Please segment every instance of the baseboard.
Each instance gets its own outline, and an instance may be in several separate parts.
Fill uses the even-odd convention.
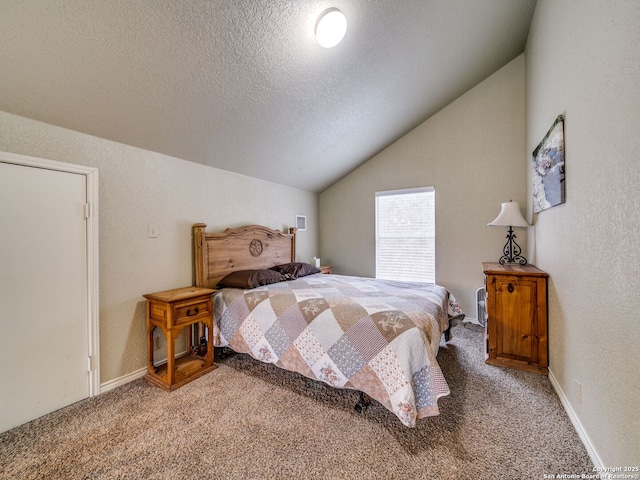
[[[140,369],[130,373],[124,376],[111,380],[100,385],[100,393],[104,393],[108,391],[116,388],[143,377],[147,374],[147,369],[148,368],[144,367]],[[154,366],[159,366],[165,364],[168,360],[164,358],[154,363]],[[187,354],[187,350],[183,350],[183,351],[176,353],[176,358]]]
[[[572,423],[581,440],[584,445],[591,460],[596,468],[600,469],[604,468],[604,464],[597,453],[589,437],[583,427],[580,421],[554,375],[552,369],[549,367],[548,377],[560,400]]]
[[[124,376],[111,380],[100,385],[100,393],[104,393],[111,390],[143,377],[146,375],[147,371],[146,367],[130,373]]]

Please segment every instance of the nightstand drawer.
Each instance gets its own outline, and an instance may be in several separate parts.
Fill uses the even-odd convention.
[[[167,319],[167,314],[169,305],[162,303],[156,302],[158,301],[149,300],[149,315],[151,319],[164,323]]]
[[[210,299],[206,300],[203,300],[197,303],[191,302],[175,305],[175,324],[178,325],[185,322],[191,322],[197,318],[210,316],[212,313],[212,303]]]

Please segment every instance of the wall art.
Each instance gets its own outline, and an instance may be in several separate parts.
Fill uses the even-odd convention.
[[[533,212],[537,213],[565,202],[565,156],[564,133],[564,115],[559,115],[552,126],[533,153]]]

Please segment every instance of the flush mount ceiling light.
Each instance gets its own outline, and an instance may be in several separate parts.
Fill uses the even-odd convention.
[[[315,32],[318,43],[323,47],[328,48],[336,46],[343,38],[346,32],[347,26],[346,18],[342,12],[336,8],[329,8],[320,15],[316,23]]]

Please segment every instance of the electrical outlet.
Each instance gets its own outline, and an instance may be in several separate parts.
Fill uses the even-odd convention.
[[[149,224],[148,227],[148,237],[151,238],[157,238],[158,236],[158,226],[154,224]]]
[[[576,397],[579,405],[582,405],[582,385],[576,378],[575,383],[575,385]]]

